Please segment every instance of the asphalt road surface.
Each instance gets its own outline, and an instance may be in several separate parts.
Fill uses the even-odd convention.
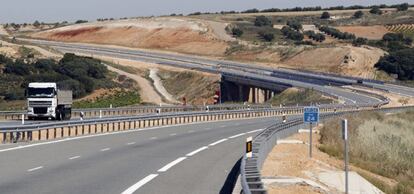
[[[0,146],[0,167],[1,171],[0,190],[2,194],[11,193],[43,193],[95,193],[99,194],[130,193],[175,193],[179,194],[208,193],[219,193],[231,170],[240,158],[244,151],[245,139],[256,134],[262,129],[280,120],[278,117],[255,119],[213,122],[153,128],[86,137],[77,137],[69,139],[30,144],[4,145]]]

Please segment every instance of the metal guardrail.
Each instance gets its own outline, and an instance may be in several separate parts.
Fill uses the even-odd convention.
[[[277,145],[277,141],[298,132],[298,130],[304,126],[303,118],[300,116],[293,119],[286,123],[278,123],[267,128],[257,135],[253,140],[253,144],[252,157],[249,158],[245,155],[242,160],[240,168],[241,180],[242,192],[245,194],[266,194],[267,192],[261,180],[261,174],[260,172],[265,161],[265,160],[275,145]],[[331,113],[325,113],[321,114],[321,120],[342,115],[360,111],[361,110],[350,110],[348,111],[339,112]],[[414,108],[414,106],[409,106],[405,107],[390,108],[372,109],[376,111],[390,112],[394,112],[412,108]]]
[[[220,105],[215,105],[198,106],[194,105],[184,106],[181,105],[177,106],[135,106],[131,107],[109,108],[98,108],[76,109],[72,109],[72,118],[79,118],[82,111],[84,114],[84,118],[87,118],[111,116],[132,115],[151,113],[156,113],[159,108],[163,112],[169,112],[192,111],[205,110],[207,106],[208,106],[209,110],[229,110],[252,109],[271,108],[272,106],[268,104],[218,104]],[[12,120],[21,119],[23,114],[27,120],[27,111],[0,111],[0,119],[7,120]]]
[[[6,126],[0,130],[1,138],[3,143],[14,142],[15,137],[21,134],[21,140],[31,141],[36,140],[44,140],[89,134],[92,133],[99,133],[108,132],[116,130],[126,130],[152,126],[160,126],[202,121],[212,121],[228,119],[251,118],[261,116],[270,116],[299,114],[303,113],[303,107],[288,107],[284,108],[269,108],[245,110],[231,110],[209,111],[185,112],[173,113],[153,114],[105,118],[101,119],[77,120],[57,122],[40,123],[24,125]],[[344,111],[356,109],[355,107],[347,106],[320,106],[320,112],[329,112]]]

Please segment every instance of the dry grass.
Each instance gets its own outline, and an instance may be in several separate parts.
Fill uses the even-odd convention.
[[[410,193],[414,187],[414,131],[412,122],[414,119],[414,110],[410,111],[386,116],[384,113],[366,112],[345,116],[349,121],[349,129],[350,159],[353,164],[357,166],[377,174],[394,179],[398,182],[397,186],[391,189],[381,186],[388,193]],[[341,139],[340,122],[337,118],[327,122],[321,130],[321,150],[333,156],[341,158],[342,156],[343,144]]]

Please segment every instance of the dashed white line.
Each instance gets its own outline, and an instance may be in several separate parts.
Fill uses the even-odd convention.
[[[227,127],[227,125],[222,125],[219,127]]]
[[[149,139],[153,140],[157,139],[157,137],[152,137]]]
[[[127,145],[132,145],[136,143],[137,142],[131,142],[127,143]]]
[[[110,150],[110,148],[106,148],[99,150],[102,151],[102,152]]]
[[[43,166],[38,166],[40,167],[36,167],[31,169],[26,170],[29,172],[35,171],[43,168]]]
[[[152,180],[153,179],[159,175],[157,174],[151,174],[146,177],[142,179],[127,189],[120,194],[132,194],[141,187]]]
[[[177,134],[176,133],[172,133],[172,134],[169,135],[171,136],[176,136]]]
[[[202,147],[194,151],[187,154],[186,156],[192,156],[206,149],[209,149],[207,148],[209,147],[206,146]]]
[[[229,137],[231,139],[241,136],[247,134],[245,133],[242,133]]]
[[[165,172],[172,167],[176,165],[182,161],[186,159],[186,157],[181,157],[171,162],[160,169],[159,168],[158,172]]]
[[[218,144],[228,140],[227,138],[223,139],[222,139],[208,145],[210,146],[214,146]]]
[[[74,157],[70,157],[69,160],[73,160],[81,157],[79,156],[72,156]]]
[[[193,130],[189,130],[188,133],[193,133],[194,131]]]

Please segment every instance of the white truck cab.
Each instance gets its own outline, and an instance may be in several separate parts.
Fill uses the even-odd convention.
[[[28,87],[26,91],[27,100],[27,104],[28,110],[27,109],[28,118],[31,119],[41,118],[50,119],[63,120],[70,119],[71,115],[72,97],[72,91],[66,90],[58,90],[56,83],[44,83],[36,82],[34,83],[29,83]]]

